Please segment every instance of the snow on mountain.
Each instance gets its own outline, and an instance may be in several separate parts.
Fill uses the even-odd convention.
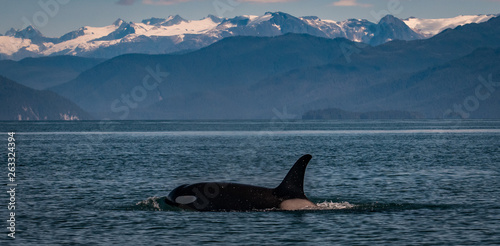
[[[353,41],[376,45],[397,39],[406,40],[420,39],[434,35],[444,29],[473,22],[484,22],[494,15],[468,16],[461,16],[445,19],[426,19],[410,18],[402,21],[392,16],[386,16],[378,23],[373,23],[367,20],[359,19],[351,19],[343,21],[322,20],[316,16],[297,17],[281,12],[266,12],[263,16],[246,15],[229,18],[222,18],[211,15],[201,20],[186,20],[178,15],[165,18],[150,18],[138,23],[129,22],[119,19],[109,26],[99,27],[86,26],[57,38],[44,37],[39,31],[30,26],[22,30],[9,30],[4,36],[0,36],[0,59],[12,59],[17,60],[27,57],[32,57],[58,55],[74,55],[86,57],[108,58],[127,53],[139,53],[156,54],[167,53],[198,49],[209,45],[223,38],[231,36],[274,36],[289,33],[301,33],[328,38],[342,37]]]
[[[411,17],[402,21],[405,23],[405,24],[415,31],[427,37],[430,37],[435,35],[446,29],[472,23],[479,23],[487,21],[497,15],[461,15],[454,17],[450,18],[430,19],[424,19]]]
[[[31,40],[27,39],[18,38],[7,36],[0,36],[0,53],[7,56],[11,56],[15,53],[20,51],[20,48],[24,48],[31,47],[31,49],[38,46],[33,44],[32,44]],[[2,56],[1,54],[0,57]]]
[[[269,21],[273,16],[272,13],[269,13],[269,12],[262,16],[250,16],[252,15],[241,16],[244,18],[248,18],[249,20],[248,26],[249,25],[254,25],[254,26],[262,23],[263,22]]]
[[[108,35],[117,30],[119,26],[113,25],[102,27],[84,27],[79,30],[84,34],[73,39],[50,45],[46,44],[47,48],[43,52],[42,50],[42,55],[46,56],[53,55],[78,55],[82,53],[96,49],[104,45],[110,45],[119,41],[112,40],[108,41],[96,41],[99,39]]]
[[[160,24],[163,22],[161,22],[154,25],[148,24],[152,22],[140,23],[136,23],[132,24],[136,31],[135,35],[156,36],[171,36],[187,34],[203,34],[215,28],[219,23],[215,22],[212,18],[208,17],[201,20],[195,20],[189,21],[183,20],[174,25],[165,26]]]

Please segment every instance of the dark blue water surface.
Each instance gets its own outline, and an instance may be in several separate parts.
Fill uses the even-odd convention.
[[[199,245],[203,244],[266,245],[413,245],[417,244],[478,245],[500,244],[500,121],[473,120],[441,121],[428,121],[151,121],[93,122],[0,122],[3,163],[2,184],[7,183],[7,131],[16,131],[16,239],[7,237],[8,202],[7,185],[0,194],[0,217],[3,232],[0,236],[0,245]],[[313,157],[305,174],[305,193],[322,209],[301,211],[233,212],[196,212],[175,210],[164,204],[163,199],[171,190],[181,184],[208,181],[229,181],[271,187],[278,185],[289,169],[300,156],[309,152]]]

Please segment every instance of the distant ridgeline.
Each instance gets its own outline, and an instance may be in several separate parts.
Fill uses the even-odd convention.
[[[500,118],[500,16],[478,24],[469,24],[445,30],[427,39],[409,40],[398,38],[377,46],[363,45],[344,38],[334,39],[295,33],[266,37],[240,36],[227,37],[206,47],[188,53],[152,55],[148,53],[120,55],[108,60],[73,56],[56,56],[0,61],[0,102],[7,106],[0,113],[0,120],[82,120],[86,119],[143,120],[265,119],[273,119],[282,109],[287,115],[303,115],[305,119],[404,119],[427,118]],[[146,42],[146,47],[161,50],[153,43]],[[133,42],[126,50],[141,46]],[[384,30],[391,31],[390,26],[384,26]],[[358,112],[347,112],[334,107]]]
[[[336,108],[328,108],[330,109],[315,110],[307,111],[304,115],[303,113],[302,119],[309,120],[320,120],[337,119],[421,119],[425,117],[417,112],[413,112],[393,110],[383,111],[361,112],[355,112],[347,111]]]
[[[0,103],[5,106],[0,113],[0,120],[87,120],[92,119],[90,115],[79,107],[69,100],[60,96],[53,92],[45,90],[36,90],[17,83],[0,75]]]

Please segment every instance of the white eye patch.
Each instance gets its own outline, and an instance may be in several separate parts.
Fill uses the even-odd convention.
[[[175,197],[175,202],[179,204],[185,204],[194,203],[192,202],[196,201],[197,197],[195,196],[180,196],[176,198]]]

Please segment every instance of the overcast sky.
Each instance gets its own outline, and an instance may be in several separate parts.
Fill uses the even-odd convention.
[[[210,14],[223,17],[232,17],[240,15],[262,15],[268,11],[281,11],[297,16],[317,16],[323,19],[342,21],[350,18],[367,19],[375,23],[386,14],[391,14],[400,18],[407,18],[413,16],[423,18],[442,18],[460,15],[481,14],[500,14],[500,0],[21,0],[0,0],[0,33],[4,34],[9,28],[21,29],[30,24],[34,26],[46,36],[51,37],[57,37],[84,26],[105,26],[120,18],[129,21],[137,22],[152,17],[165,17],[178,14],[186,19],[201,19]]]

